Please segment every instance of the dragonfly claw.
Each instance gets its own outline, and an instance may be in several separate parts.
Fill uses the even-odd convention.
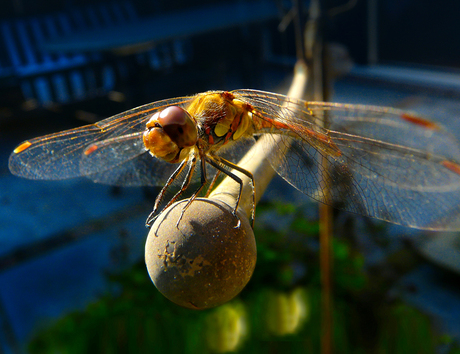
[[[150,229],[154,223],[161,214],[166,208],[165,208],[160,212],[158,212],[158,207],[156,204],[152,211],[147,218],[145,226]]]
[[[151,228],[155,220],[157,219],[158,215],[155,215],[156,211],[154,209],[149,215],[146,221],[145,225],[147,228]]]
[[[250,219],[250,224],[252,228],[253,229],[254,229],[255,217],[253,214]]]
[[[233,211],[232,213],[235,218],[237,219],[237,223],[235,227],[233,228],[238,229],[239,229],[241,225],[241,221],[237,214],[236,215],[236,211]]]

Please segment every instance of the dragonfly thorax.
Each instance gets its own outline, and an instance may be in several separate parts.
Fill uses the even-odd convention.
[[[215,92],[198,96],[189,106],[187,110],[196,120],[199,127],[199,137],[210,149],[216,151],[222,146],[239,139],[241,136],[251,134],[250,130],[252,115],[245,103],[235,98],[233,94],[229,92]]]

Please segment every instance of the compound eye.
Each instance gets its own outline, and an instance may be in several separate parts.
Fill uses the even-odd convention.
[[[179,148],[191,147],[191,146],[195,145],[198,139],[198,135],[196,123],[188,112],[182,108],[177,106],[172,106],[165,109],[159,114],[158,121],[164,131]]]

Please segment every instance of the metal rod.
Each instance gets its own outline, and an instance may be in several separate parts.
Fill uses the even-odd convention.
[[[319,203],[320,249],[319,253],[321,274],[321,354],[329,354],[333,352],[333,291],[332,272],[333,266],[332,259],[332,210],[330,206]],[[327,77],[327,57],[325,42],[325,0],[312,0],[310,3],[310,15],[306,29],[306,37],[310,42],[305,46],[309,49],[307,53],[308,62],[311,68],[311,80],[310,84],[312,91],[311,95],[315,101],[326,101],[329,95]],[[330,181],[326,179],[329,174],[324,173],[321,187],[326,200],[328,199]],[[328,160],[324,157],[321,163],[326,170],[328,167]],[[327,116],[324,116],[325,125],[327,125]]]

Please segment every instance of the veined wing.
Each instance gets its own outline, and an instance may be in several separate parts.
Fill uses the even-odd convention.
[[[289,146],[287,154],[273,158],[273,167],[288,182],[314,199],[341,209],[403,225],[426,229],[447,230],[460,229],[460,147],[453,137],[440,126],[428,120],[398,109],[370,106],[312,102],[294,99],[281,95],[251,90],[239,90],[232,93],[255,108],[256,116],[274,125],[281,139],[274,141],[283,152],[285,146]]]
[[[178,166],[152,156],[145,148],[142,138],[143,132],[139,132],[131,134],[104,140],[90,144],[84,152],[80,162],[80,170],[81,174],[97,183],[107,184],[121,186],[159,186],[164,184]]]
[[[88,149],[89,153],[82,158],[81,170],[84,175],[95,182],[100,183],[122,186],[140,186],[145,185],[158,186],[163,185],[176,169],[179,165],[170,163],[152,156],[143,146],[142,132],[123,136],[121,137],[109,139],[90,145]],[[254,143],[254,138],[236,140],[235,145],[218,152],[219,155],[231,161],[238,162],[241,157],[245,154]],[[196,169],[192,179],[192,183],[199,182],[200,178],[199,169]],[[207,171],[208,180],[211,180],[216,172],[213,168]],[[118,157],[120,154],[131,156],[131,158],[122,160]],[[121,163],[109,163],[112,167],[108,170],[106,167],[107,162],[122,161]],[[126,151],[134,148],[135,152],[128,152]],[[178,178],[179,182],[183,179]],[[139,151],[142,153],[135,153]]]
[[[172,105],[187,105],[194,97],[182,97],[159,101],[135,108],[108,118],[97,123],[29,140],[18,146],[11,155],[9,161],[9,167],[12,174],[31,179],[48,179],[52,180],[86,176],[104,183],[111,183],[108,171],[115,168],[124,169],[119,166],[125,163],[132,164],[137,157],[145,153],[141,133],[145,128],[145,123],[154,112]],[[97,146],[102,145],[106,154],[105,158],[101,158],[101,154],[92,153],[90,146]],[[123,185],[131,184],[125,177]],[[146,164],[141,157],[139,163]]]

